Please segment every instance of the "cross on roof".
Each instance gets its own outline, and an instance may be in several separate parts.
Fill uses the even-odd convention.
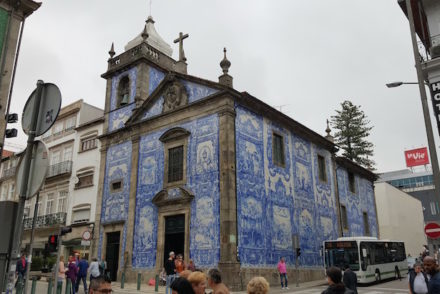
[[[179,43],[179,61],[181,61],[185,62],[186,60],[186,59],[183,48],[183,40],[190,36],[187,34],[184,35],[181,31],[178,38],[174,40],[174,43]]]

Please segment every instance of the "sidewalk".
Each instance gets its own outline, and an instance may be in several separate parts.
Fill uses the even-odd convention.
[[[125,283],[124,288],[125,289],[121,289],[121,285],[120,282],[113,282],[112,287],[113,293],[118,294],[118,293],[133,294],[147,293],[150,294],[158,293],[162,294],[165,293],[165,287],[159,286],[158,292],[155,292],[155,287],[146,285],[145,283],[141,285],[140,291],[137,291],[137,284],[131,283]],[[269,293],[292,293],[303,290],[309,288],[317,287],[322,286],[326,286],[328,282],[324,279],[319,280],[308,282],[300,283],[299,287],[296,287],[294,283],[290,285],[288,290],[282,290],[280,286],[281,285],[271,286]],[[242,291],[236,292],[230,292],[233,293],[242,294],[246,293],[246,290]],[[208,288],[206,292],[212,292]]]

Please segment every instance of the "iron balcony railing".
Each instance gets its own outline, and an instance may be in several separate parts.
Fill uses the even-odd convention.
[[[63,212],[57,212],[59,213],[47,214],[49,215],[38,216],[36,220],[35,228],[39,228],[50,227],[56,225],[65,225],[67,213]],[[31,218],[25,218],[24,221],[24,228],[25,230],[33,228],[32,227],[33,217]]]
[[[52,177],[59,175],[66,174],[70,174],[72,170],[72,161],[66,161],[52,165],[49,166],[49,170],[48,173],[47,178]]]
[[[1,175],[0,179],[3,179],[8,178],[14,176],[16,171],[16,167],[11,167],[11,168],[3,170],[2,174]]]
[[[429,37],[429,47],[427,47],[425,43],[424,44],[418,36],[417,37],[418,42],[417,43],[420,59],[422,62],[426,62],[430,60],[435,59],[440,57],[440,35],[433,35]]]

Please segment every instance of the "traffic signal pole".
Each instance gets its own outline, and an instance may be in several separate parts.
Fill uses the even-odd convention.
[[[36,99],[32,112],[31,121],[24,161],[23,176],[19,194],[19,200],[17,212],[14,226],[14,230],[12,246],[12,250],[9,259],[8,285],[6,293],[12,293],[13,291],[16,268],[16,264],[20,256],[21,239],[22,235],[24,207],[28,192],[28,184],[30,175],[31,161],[34,147],[34,143],[40,107],[44,83],[41,79],[37,82]]]
[[[23,293],[27,294],[27,288],[29,279],[29,275],[32,261],[33,248],[33,244],[35,229],[36,220],[38,215],[39,192],[38,192],[36,197],[36,201],[35,203],[33,219],[32,224],[30,240],[30,243],[28,255],[28,260],[26,272],[26,276],[24,286],[24,291]]]
[[[58,234],[57,255],[56,265],[55,268],[54,275],[53,294],[56,294],[57,292],[58,280],[58,275],[60,259],[61,243],[62,235],[61,237],[62,228],[61,224],[59,228]]]

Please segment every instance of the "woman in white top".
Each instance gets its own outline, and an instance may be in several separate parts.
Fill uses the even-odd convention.
[[[61,292],[62,285],[65,278],[65,274],[66,270],[64,264],[64,256],[60,256],[60,260],[59,265],[57,277],[57,286],[60,290],[59,291]]]

